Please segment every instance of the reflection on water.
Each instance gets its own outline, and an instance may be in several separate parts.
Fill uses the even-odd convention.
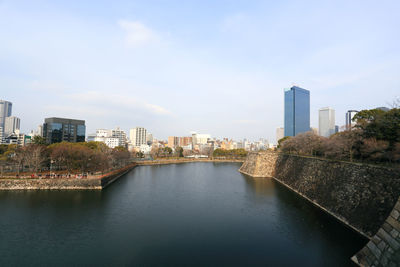
[[[364,245],[365,240],[275,181],[267,178],[253,178],[240,174],[237,170],[241,164],[223,163],[188,163],[184,164],[153,166],[143,166],[136,168],[102,192],[94,191],[26,191],[0,192],[0,266],[15,265],[29,266],[54,265],[58,266],[85,265],[107,266],[116,265],[174,266],[178,265],[205,266],[342,266],[350,264],[349,257]]]

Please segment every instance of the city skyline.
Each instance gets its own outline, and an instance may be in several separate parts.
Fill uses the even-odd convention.
[[[21,131],[27,133],[41,123],[45,117],[59,117],[83,119],[88,126],[86,133],[94,133],[97,128],[114,128],[119,126],[126,131],[138,125],[151,129],[154,136],[164,139],[171,135],[184,136],[192,131],[207,132],[220,137],[229,136],[235,139],[249,138],[255,140],[262,137],[274,140],[276,128],[283,126],[283,89],[294,83],[311,91],[311,127],[318,127],[318,109],[328,105],[336,110],[337,125],[344,126],[346,110],[359,110],[385,106],[398,96],[399,81],[397,75],[399,60],[396,12],[399,8],[399,2],[389,1],[384,4],[363,1],[327,3],[286,1],[278,3],[256,1],[251,4],[239,2],[228,4],[221,2],[183,3],[179,2],[159,3],[117,1],[112,3],[88,2],[84,5],[44,1],[38,4],[27,1],[1,1],[0,6],[0,31],[4,39],[0,45],[2,98],[14,103],[13,114],[21,119]]]

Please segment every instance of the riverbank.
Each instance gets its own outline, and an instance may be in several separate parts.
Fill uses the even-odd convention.
[[[94,175],[82,178],[4,178],[0,179],[0,190],[101,190],[105,188],[132,169],[138,165],[134,163],[119,169],[100,175]]]
[[[227,162],[235,162],[242,163],[246,160],[244,159],[195,159],[191,159],[184,158],[180,159],[160,159],[144,161],[137,161],[136,164],[139,165],[156,165],[175,164],[187,163],[198,162],[222,162],[220,163]]]
[[[17,177],[12,177],[0,178],[0,190],[101,190],[105,188],[132,169],[137,166],[152,165],[180,164],[184,163],[201,162],[221,162],[219,163],[228,162],[234,162],[243,163],[245,159],[188,159],[184,158],[182,159],[161,159],[145,161],[139,161],[117,170],[101,175],[91,175],[82,177],[73,175],[72,176],[62,175],[50,178],[49,176],[37,177],[32,177],[28,174]]]

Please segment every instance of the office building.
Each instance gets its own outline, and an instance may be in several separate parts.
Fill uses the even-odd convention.
[[[5,118],[4,129],[4,136],[6,137],[14,133],[16,133],[17,129],[19,132],[20,128],[20,120],[19,118],[14,116],[10,116]]]
[[[185,147],[192,144],[192,137],[180,137],[179,144],[179,146],[184,147]]]
[[[127,137],[125,131],[121,130],[118,126],[116,129],[111,130],[111,137],[113,138],[117,138],[119,143],[118,147],[119,146],[121,146],[126,147],[127,143]]]
[[[346,130],[351,130],[354,126],[355,124],[356,123],[352,121],[353,117],[355,116],[358,111],[354,110],[348,110],[346,113]]]
[[[43,136],[48,144],[56,143],[65,141],[68,142],[85,142],[85,120],[79,120],[64,118],[59,118],[53,117],[51,118],[46,118],[43,127]]]
[[[147,143],[147,131],[145,128],[141,127],[135,127],[137,128],[130,129],[130,134],[129,136],[131,144],[135,147],[139,147],[142,145],[148,144]]]
[[[0,126],[2,130],[1,129],[1,133],[4,137],[5,123],[5,121],[6,117],[10,117],[12,114],[12,103],[8,101],[2,100],[0,100]]]
[[[5,142],[4,134],[3,127],[0,127],[0,144],[4,144]]]
[[[108,147],[113,148],[120,146],[126,147],[127,145],[127,140],[126,133],[118,127],[115,129],[110,130],[106,129],[97,129],[95,134],[94,137],[90,135],[89,137],[88,135],[88,141],[90,140],[89,139],[97,142],[101,142],[105,143]]]
[[[284,136],[295,136],[300,133],[310,131],[310,92],[302,88],[296,86],[292,86],[292,87],[284,90]]]
[[[282,127],[280,127],[276,129],[276,141],[278,144],[278,141],[284,137],[284,128]]]
[[[192,132],[192,141],[193,145],[207,144],[208,140],[212,139],[210,138],[212,137],[208,134],[198,134],[194,132],[193,134]]]
[[[328,137],[333,134],[335,133],[335,110],[329,107],[327,107],[319,109],[319,135],[324,137]]]
[[[168,142],[167,146],[171,148],[175,148],[175,147],[179,146],[179,139],[181,138],[174,136],[169,136],[168,138]]]

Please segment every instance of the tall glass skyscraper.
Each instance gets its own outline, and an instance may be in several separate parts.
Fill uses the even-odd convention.
[[[307,90],[296,86],[292,86],[292,87],[284,90],[284,136],[295,136],[300,133],[310,131],[310,92]]]

